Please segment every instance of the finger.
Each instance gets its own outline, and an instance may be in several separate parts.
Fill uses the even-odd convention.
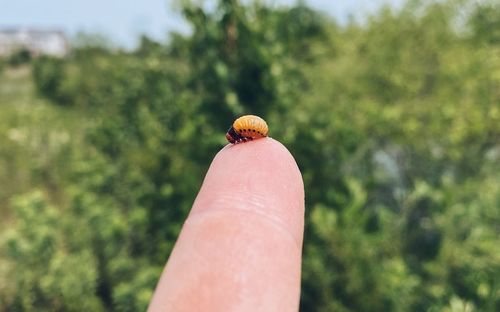
[[[302,178],[293,158],[283,145],[273,139],[265,138],[242,144],[228,146],[218,153],[210,167],[203,184],[164,271],[149,307],[151,311],[297,311],[300,292],[300,275],[304,212],[304,195]]]

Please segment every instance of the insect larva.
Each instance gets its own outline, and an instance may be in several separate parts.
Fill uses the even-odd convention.
[[[229,129],[226,134],[226,138],[229,142],[234,144],[260,138],[266,137],[268,133],[268,127],[266,122],[261,118],[257,116],[253,115],[245,115],[235,120],[233,124]]]

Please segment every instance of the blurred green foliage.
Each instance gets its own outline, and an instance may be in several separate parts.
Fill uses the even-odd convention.
[[[19,50],[15,52],[10,55],[7,61],[10,66],[14,67],[29,63],[32,57],[30,51],[26,49],[19,49]]]
[[[409,1],[399,10],[386,7],[362,22],[342,25],[300,3],[290,8],[269,7],[257,2],[244,5],[235,0],[221,0],[212,12],[190,1],[183,2],[182,11],[193,30],[189,35],[173,34],[166,45],[142,36],[140,46],[133,52],[115,51],[102,44],[79,44],[67,60],[40,56],[31,65],[34,84],[27,77],[25,68],[4,68],[0,81],[0,226],[0,311],[144,311],[213,155],[225,144],[224,131],[236,116],[247,113],[259,114],[269,122],[272,136],[285,144],[295,156],[303,175],[306,191],[306,231],[304,249],[301,311],[500,311],[500,91],[500,6],[489,1]]]

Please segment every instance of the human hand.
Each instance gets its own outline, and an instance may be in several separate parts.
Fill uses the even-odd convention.
[[[165,311],[297,311],[299,306],[301,261],[304,220],[304,191],[301,175],[293,158],[283,145],[269,137],[246,143],[226,146],[216,156],[211,165],[158,284],[149,307],[150,312]]]

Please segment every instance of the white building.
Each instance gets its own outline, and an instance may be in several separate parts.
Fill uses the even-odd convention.
[[[30,51],[33,56],[44,55],[63,57],[67,55],[69,51],[67,40],[63,32],[59,31],[31,29],[0,29],[0,56],[7,56],[22,49]]]

